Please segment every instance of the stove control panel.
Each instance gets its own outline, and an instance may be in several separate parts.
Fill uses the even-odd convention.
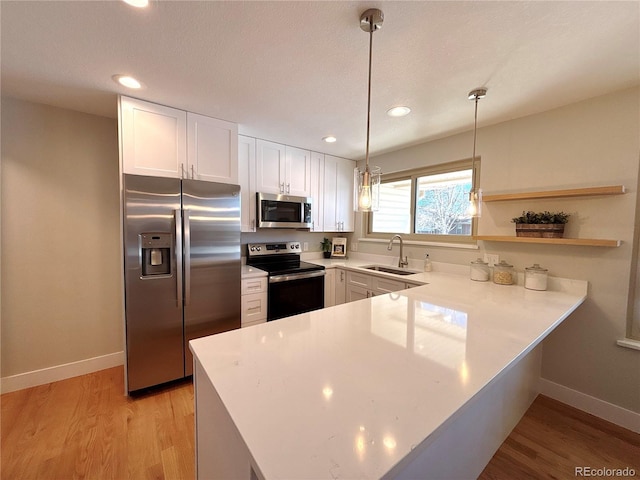
[[[247,248],[248,256],[270,255],[289,254],[294,253],[298,254],[302,252],[301,243],[299,242],[281,242],[277,243],[269,243],[247,244]]]

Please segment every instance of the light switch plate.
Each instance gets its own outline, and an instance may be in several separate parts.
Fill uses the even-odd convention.
[[[303,251],[308,251],[308,242],[303,242]]]
[[[356,252],[358,247],[358,243],[356,242],[352,242],[351,245],[351,251]]]
[[[485,253],[484,256],[484,261],[488,263],[490,267],[494,266],[494,265],[499,263],[499,254],[491,254]]]

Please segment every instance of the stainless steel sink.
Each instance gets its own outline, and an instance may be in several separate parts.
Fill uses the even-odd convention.
[[[372,265],[370,266],[366,266],[361,268],[376,271],[398,275],[411,275],[417,273],[417,272],[396,268],[386,266],[378,265]]]

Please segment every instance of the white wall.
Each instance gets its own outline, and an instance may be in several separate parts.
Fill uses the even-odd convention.
[[[2,228],[1,277],[2,297],[1,374],[3,378],[123,351],[123,338],[120,285],[118,152],[117,125],[115,120],[3,97],[1,123],[2,145],[2,177],[1,208]]]
[[[523,210],[564,210],[572,214],[565,236],[620,239],[624,243],[617,248],[563,246],[486,242],[480,242],[480,252],[449,248],[410,246],[405,249],[410,258],[421,258],[426,249],[434,261],[466,264],[484,252],[497,253],[521,271],[535,262],[545,266],[553,276],[589,280],[590,287],[587,301],[544,342],[543,378],[635,412],[640,412],[640,352],[617,346],[615,341],[625,337],[630,276],[636,272],[631,268],[640,148],[640,89],[634,88],[570,105],[551,111],[479,129],[477,151],[481,158],[481,186],[485,193],[495,193],[623,184],[629,193],[620,196],[587,198],[485,203],[478,234],[514,235],[514,225],[509,221]],[[378,156],[371,161],[388,172],[471,157],[472,132],[454,136]],[[385,245],[360,241],[358,251],[387,255]],[[489,95],[479,105],[479,117],[482,118],[482,103],[500,100]]]

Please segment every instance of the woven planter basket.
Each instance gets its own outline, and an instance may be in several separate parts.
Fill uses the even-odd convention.
[[[516,223],[516,237],[556,238],[563,238],[565,224],[526,224]]]

